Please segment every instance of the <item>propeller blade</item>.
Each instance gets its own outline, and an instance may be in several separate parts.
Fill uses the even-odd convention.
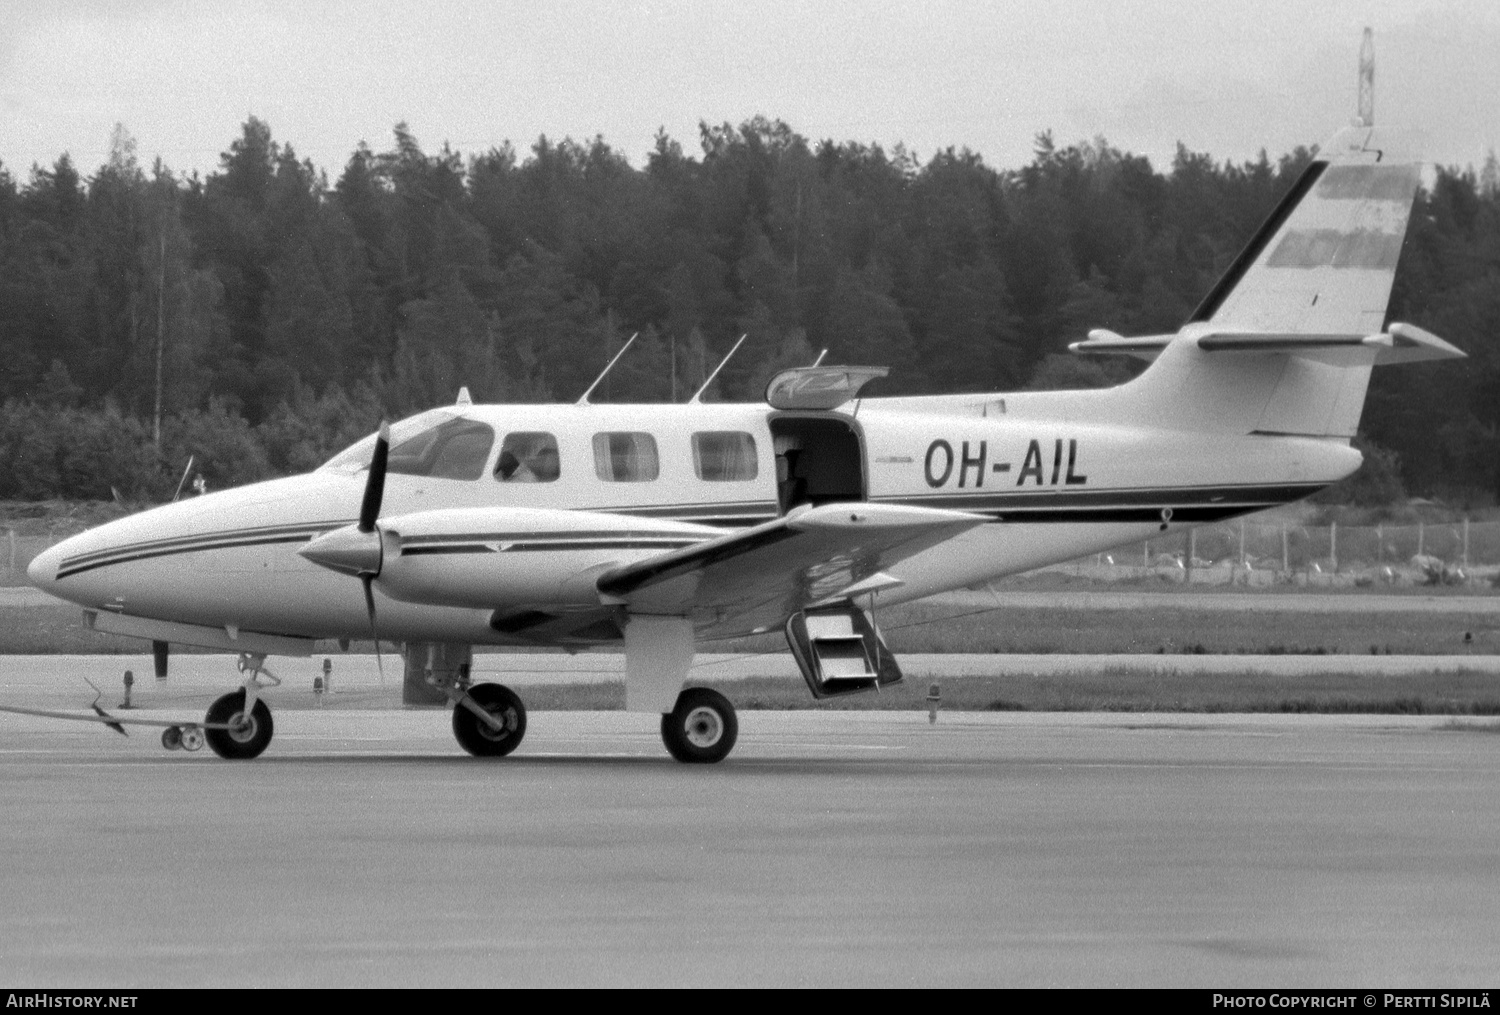
[[[369,474],[360,511],[358,526],[360,532],[369,533],[374,531],[381,507],[387,470],[390,442],[390,426],[383,421],[380,428],[370,465]]]
[[[381,685],[384,689],[383,657],[381,653],[375,601],[373,594],[373,585],[374,575],[364,574],[361,578],[369,622],[377,660],[377,666]]]

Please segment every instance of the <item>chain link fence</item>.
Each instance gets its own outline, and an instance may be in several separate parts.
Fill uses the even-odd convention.
[[[1185,582],[1269,584],[1276,582],[1361,585],[1378,583],[1432,585],[1491,585],[1500,582],[1500,521],[1469,521],[1353,526],[1332,523],[1317,525],[1247,519],[1178,532],[1113,551],[1081,558],[1065,566],[1069,570],[1109,579],[1143,573],[1176,574]]]

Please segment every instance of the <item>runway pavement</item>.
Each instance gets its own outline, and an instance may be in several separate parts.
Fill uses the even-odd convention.
[[[41,719],[0,715],[0,971],[25,986],[276,985],[775,985],[1492,986],[1500,975],[1500,732],[1494,724],[1408,717],[942,714],[933,726],[922,713],[742,712],[740,746],[724,764],[701,769],[668,761],[651,718],[620,713],[535,713],[518,754],[493,762],[462,757],[440,712],[318,710],[277,712],[277,738],[263,758],[238,764]]]

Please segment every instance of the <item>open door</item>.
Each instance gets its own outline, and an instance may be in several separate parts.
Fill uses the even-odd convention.
[[[833,502],[866,500],[867,493],[864,451],[860,431],[851,420],[837,415],[775,415],[769,421],[775,450],[780,514],[784,514],[800,504],[820,505]]]

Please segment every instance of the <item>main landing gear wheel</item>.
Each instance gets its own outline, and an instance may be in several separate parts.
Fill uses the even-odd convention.
[[[510,754],[521,743],[526,727],[526,711],[519,697],[507,687],[493,683],[481,683],[470,686],[467,695],[486,712],[500,721],[502,729],[494,729],[463,704],[455,705],[452,722],[454,735],[460,745],[469,753],[477,757],[498,757]]]
[[[663,741],[672,757],[683,763],[716,763],[728,755],[736,743],[738,730],[736,713],[731,703],[719,692],[705,688],[690,688],[682,691],[672,712],[663,714],[661,724]]]
[[[205,717],[205,724],[227,724],[229,728],[208,728],[203,731],[208,744],[218,756],[227,759],[251,759],[260,755],[270,743],[273,733],[273,724],[270,710],[262,700],[257,700],[249,715],[245,714],[245,691],[241,689],[218,698],[209,708]]]

